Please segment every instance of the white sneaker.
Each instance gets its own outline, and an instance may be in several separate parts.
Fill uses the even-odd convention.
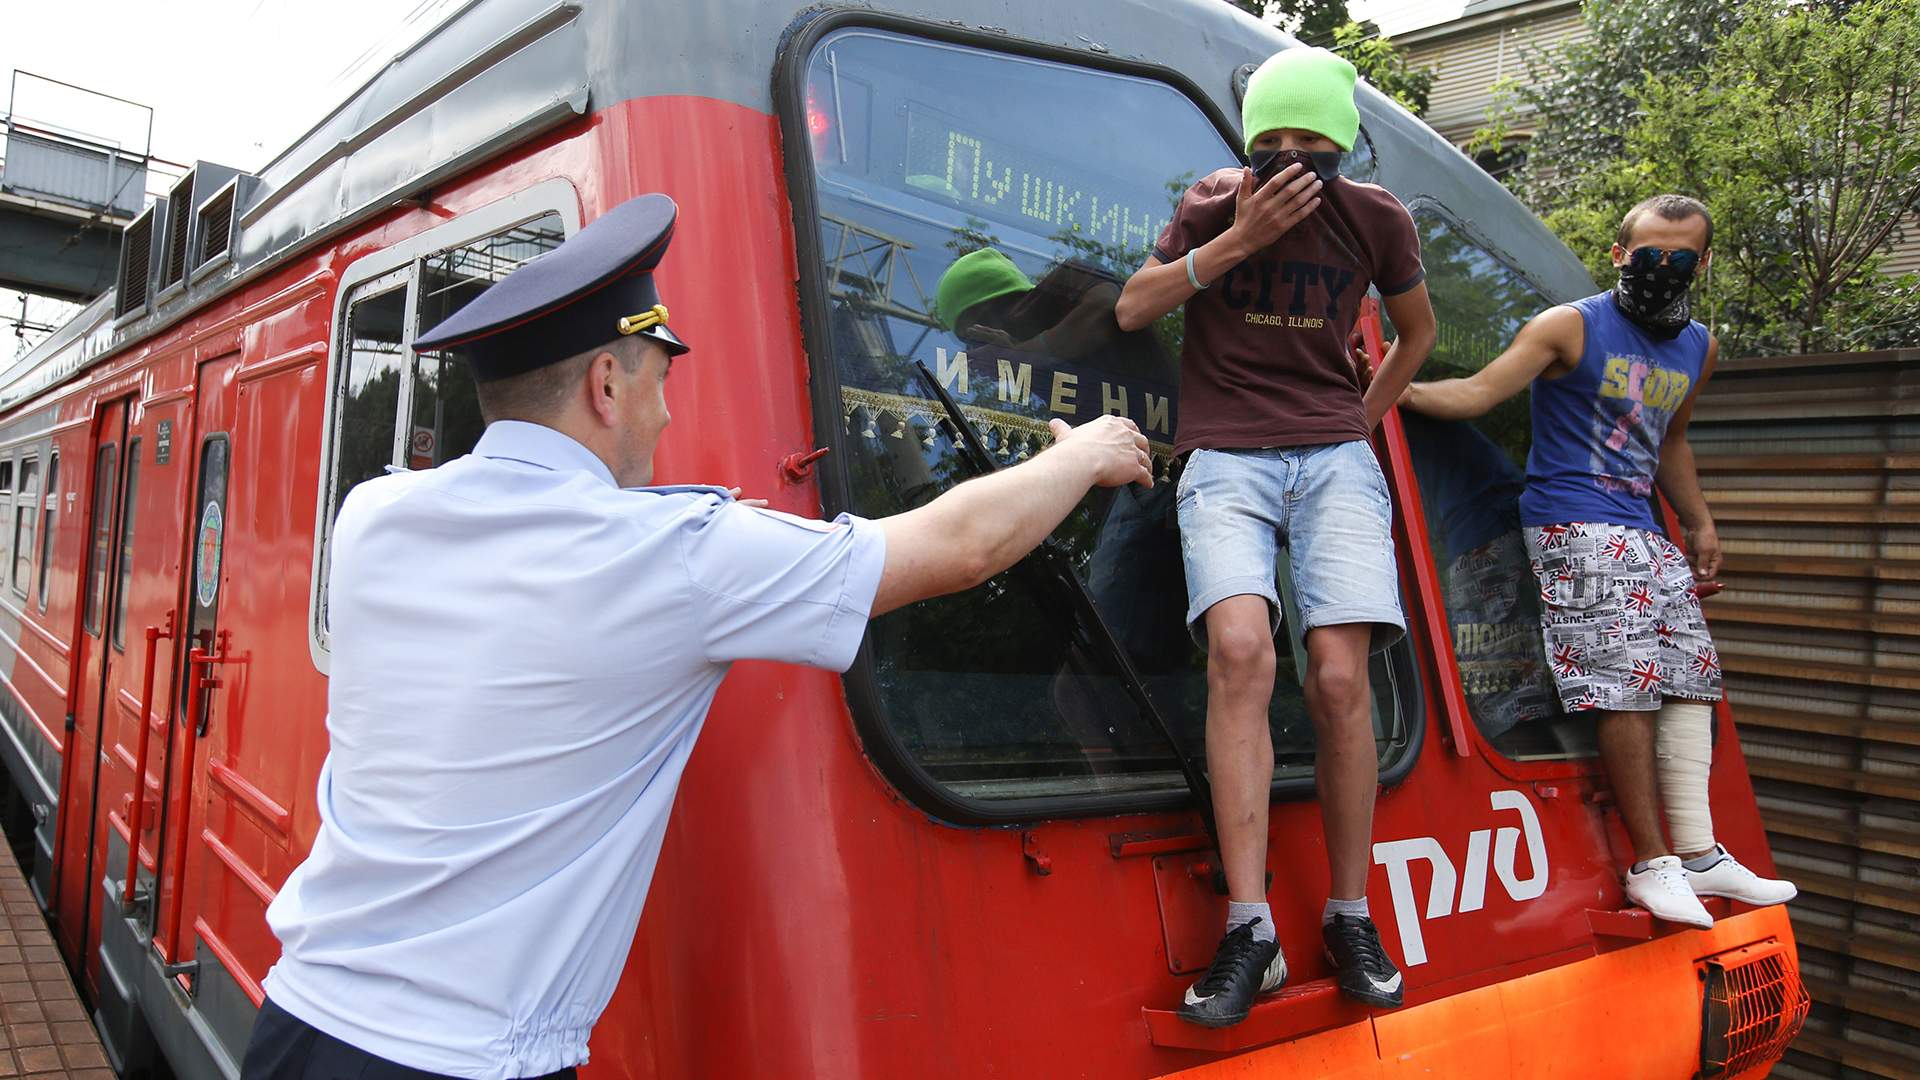
[[[1624,875],[1625,892],[1632,903],[1647,910],[1656,918],[1702,929],[1711,928],[1713,920],[1689,885],[1681,861],[1677,856],[1667,855],[1650,860],[1642,871],[1630,871]]]
[[[1755,906],[1777,905],[1792,900],[1797,894],[1797,887],[1787,880],[1762,878],[1739,862],[1721,845],[1716,844],[1715,850],[1720,859],[1706,870],[1698,871],[1683,868],[1686,880],[1696,895],[1725,897]]]

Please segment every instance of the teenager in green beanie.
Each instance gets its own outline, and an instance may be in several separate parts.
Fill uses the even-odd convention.
[[[1325,49],[1293,48],[1269,58],[1250,78],[1243,102],[1243,128],[1253,167],[1217,170],[1188,189],[1146,263],[1127,283],[1115,313],[1123,330],[1141,327],[1185,304],[1181,414],[1174,444],[1186,462],[1177,495],[1191,629],[1209,652],[1206,752],[1230,902],[1226,932],[1209,972],[1187,992],[1179,1014],[1191,1022],[1219,1028],[1245,1019],[1255,994],[1279,988],[1287,971],[1265,892],[1268,813],[1274,759],[1268,719],[1282,606],[1275,584],[1280,548],[1286,546],[1308,659],[1304,689],[1317,740],[1316,778],[1329,861],[1330,889],[1320,933],[1344,992],[1377,1008],[1402,1004],[1402,978],[1381,945],[1365,899],[1378,772],[1367,659],[1404,635],[1387,486],[1367,439],[1434,345],[1435,327],[1413,222],[1404,207],[1385,189],[1338,176],[1339,157],[1358,137],[1354,67]],[[1369,287],[1377,288],[1399,336],[1367,383],[1346,345]],[[1280,882],[1311,879],[1298,868],[1277,867]]]

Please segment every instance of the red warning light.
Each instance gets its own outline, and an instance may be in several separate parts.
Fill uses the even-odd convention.
[[[806,110],[807,126],[810,133],[817,137],[826,135],[830,129],[831,123],[829,116],[818,104],[813,92],[809,90]]]

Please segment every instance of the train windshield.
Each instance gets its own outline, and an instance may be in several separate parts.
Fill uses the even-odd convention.
[[[1444,421],[1402,412],[1466,699],[1474,721],[1495,750],[1518,761],[1594,754],[1592,722],[1572,719],[1559,708],[1540,631],[1539,592],[1520,531],[1518,504],[1531,437],[1529,402],[1525,395],[1512,398],[1476,422]],[[1416,204],[1413,210],[1440,332],[1422,379],[1471,376],[1499,355],[1523,323],[1551,305],[1545,295],[1434,206]]]
[[[819,392],[837,396],[851,512],[882,517],[922,504],[969,475],[916,374],[916,361],[935,372],[1004,465],[1043,450],[1053,416],[1078,425],[1110,412],[1132,417],[1154,442],[1156,487],[1095,492],[1055,534],[1158,705],[1196,754],[1204,745],[1205,658],[1185,626],[1186,594],[1175,515],[1172,434],[1178,421],[1179,313],[1139,333],[1119,330],[1112,307],[1193,179],[1238,160],[1218,129],[1193,101],[1163,82],[859,28],[826,35],[807,58],[803,123],[816,183],[820,260],[832,361],[819,365]],[[1016,568],[978,589],[891,613],[871,624],[869,650],[881,759],[909,761],[919,777],[966,803],[1177,790],[1183,785],[1168,747],[1099,658],[1072,645],[1072,616],[1030,569]],[[1271,716],[1278,780],[1310,776],[1313,738],[1301,688],[1305,648],[1288,616]],[[1383,767],[1405,758],[1419,707],[1403,649],[1374,663],[1374,726]],[[1277,577],[1291,605],[1288,569]]]

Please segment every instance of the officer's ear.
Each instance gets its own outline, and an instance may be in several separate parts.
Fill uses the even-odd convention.
[[[623,389],[621,376],[622,364],[612,351],[603,349],[594,353],[588,363],[586,371],[587,388],[590,406],[602,424],[610,427],[619,425],[618,398]]]

